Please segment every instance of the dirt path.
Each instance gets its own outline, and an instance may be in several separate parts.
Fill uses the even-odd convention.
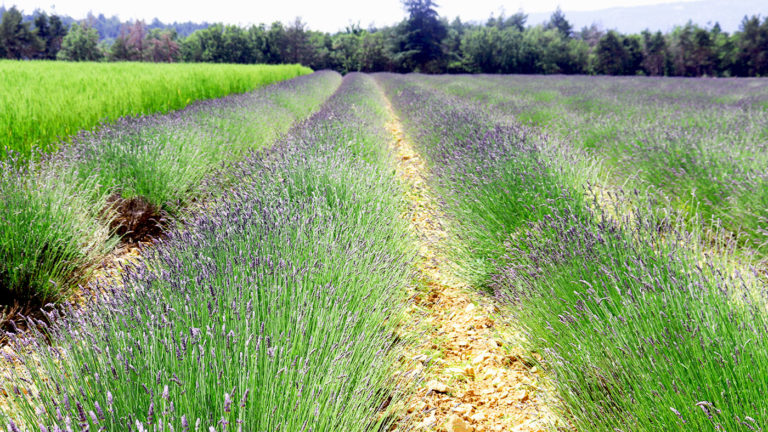
[[[391,148],[396,164],[396,172],[406,185],[409,207],[407,217],[419,241],[419,255],[409,317],[401,331],[403,339],[415,341],[413,349],[406,353],[410,360],[406,376],[417,381],[415,390],[405,402],[406,415],[398,420],[392,431],[410,430],[462,432],[499,431],[546,431],[561,424],[547,406],[553,394],[535,366],[524,360],[526,356],[520,348],[507,346],[505,341],[513,340],[512,329],[492,318],[493,305],[451,277],[447,270],[447,262],[440,249],[448,237],[443,225],[444,218],[426,181],[428,172],[424,161],[407,140],[398,117],[387,100],[387,107],[392,119],[389,125],[393,138]]]

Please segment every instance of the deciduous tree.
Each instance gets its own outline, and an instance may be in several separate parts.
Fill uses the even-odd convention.
[[[98,34],[96,30],[84,24],[73,23],[70,28],[66,36],[63,38],[61,50],[57,54],[58,60],[77,61],[97,61],[102,59],[103,55],[98,47],[99,39]]]
[[[136,20],[130,27],[126,43],[129,53],[129,59],[139,61],[145,60],[148,55],[148,44],[146,40],[148,32],[145,24],[143,20]]]
[[[177,40],[177,36],[175,30],[162,30],[158,28],[150,30],[147,38],[151,60],[155,62],[165,62],[169,63],[178,61],[180,54],[180,49]]]

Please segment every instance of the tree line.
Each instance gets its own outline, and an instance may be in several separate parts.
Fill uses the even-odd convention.
[[[403,0],[407,18],[394,26],[364,29],[354,24],[335,34],[310,30],[299,18],[287,25],[280,22],[243,27],[220,24],[184,24],[189,35],[181,36],[175,27],[163,25],[157,19],[149,25],[142,21],[121,23],[114,37],[102,37],[93,22],[110,22],[113,29],[116,18],[104,19],[102,15],[67,25],[60,17],[39,12],[26,21],[15,6],[5,11],[0,20],[0,57],[15,59],[54,59],[76,61],[123,61],[253,63],[300,63],[315,69],[332,69],[344,73],[352,71],[374,71],[446,73],[600,74],[617,75],[714,76],[768,76],[768,18],[745,16],[738,31],[728,34],[717,23],[706,28],[690,22],[666,33],[646,31],[636,34],[623,34],[614,30],[605,31],[596,25],[575,30],[558,7],[546,23],[529,25],[524,12],[489,18],[485,23],[463,22],[458,18],[451,21],[439,16],[434,0]]]

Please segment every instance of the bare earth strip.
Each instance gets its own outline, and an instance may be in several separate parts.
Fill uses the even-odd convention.
[[[550,430],[563,425],[548,407],[554,400],[552,389],[531,362],[526,362],[524,352],[518,347],[505,346],[513,337],[513,329],[492,318],[494,305],[449,275],[446,257],[439,250],[448,237],[443,225],[444,218],[426,180],[428,174],[425,162],[407,140],[398,117],[387,99],[387,108],[392,119],[389,127],[393,136],[391,148],[396,164],[396,173],[406,187],[409,207],[406,215],[419,241],[419,256],[408,319],[401,329],[401,337],[407,340],[418,339],[406,355],[415,361],[408,363],[406,375],[412,379],[420,378],[404,406],[405,416],[399,419],[392,430],[396,431],[415,430],[460,432],[475,431],[539,431]]]

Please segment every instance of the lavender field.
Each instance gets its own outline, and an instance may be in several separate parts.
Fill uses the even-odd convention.
[[[761,430],[768,407],[762,396],[767,374],[765,245],[768,209],[765,199],[766,80],[722,81],[528,77],[427,77],[390,75],[382,77],[415,142],[431,163],[433,181],[451,218],[454,245],[451,251],[459,273],[476,285],[493,293],[526,330],[531,350],[541,353],[560,393],[563,414],[577,430]]]
[[[33,304],[14,316],[4,332],[0,372],[0,421],[10,431],[312,431],[501,430],[656,431],[763,430],[768,424],[768,260],[768,80],[364,74],[318,72],[243,95],[201,103],[176,113],[124,120],[78,137],[59,152],[35,162],[4,160],[0,177],[0,196],[8,205],[0,210],[0,305]],[[508,351],[505,362],[494,363],[446,339],[427,311],[445,309],[446,326],[458,329],[457,314],[439,301],[442,279],[451,280],[473,300],[489,327],[514,326],[516,334],[493,346]],[[144,242],[139,263],[122,267],[119,278],[94,279],[91,274],[106,254],[128,241]],[[120,211],[127,206],[143,209],[151,223],[125,219]],[[550,384],[533,385],[504,370],[522,369]],[[557,419],[526,417],[533,407],[554,412]],[[394,152],[396,141],[406,141],[413,153]],[[415,159],[414,172],[403,175],[403,161]],[[412,355],[420,344],[427,346],[426,355]],[[478,338],[473,322],[466,339]],[[424,234],[418,224],[439,227]]]

